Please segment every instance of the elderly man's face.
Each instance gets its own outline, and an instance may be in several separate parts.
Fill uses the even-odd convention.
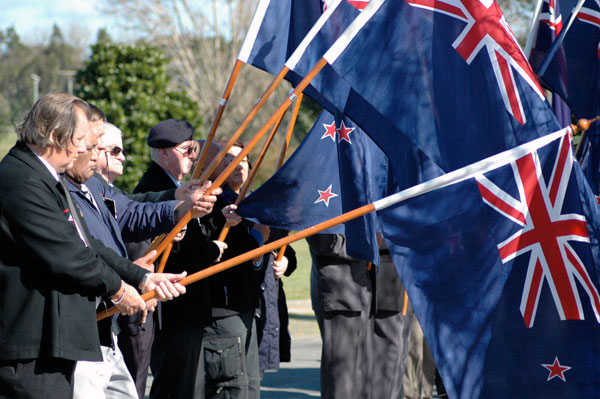
[[[196,150],[197,148],[193,140],[189,140],[181,143],[177,146],[163,149],[161,149],[163,156],[163,166],[173,177],[180,182],[184,175],[190,172],[193,162],[197,155]]]
[[[104,131],[103,126],[103,122],[99,121],[102,123],[102,127],[94,121],[92,124],[92,128],[84,141],[86,146],[86,152],[79,156],[65,172],[78,183],[85,183],[93,174],[96,169],[96,164],[99,155],[98,144],[98,139],[102,136]]]
[[[107,131],[100,141],[100,153],[97,164],[98,172],[103,176],[111,183],[119,176],[123,174],[123,163],[125,159],[125,152],[124,152],[122,139],[120,135],[111,130],[107,130]]]

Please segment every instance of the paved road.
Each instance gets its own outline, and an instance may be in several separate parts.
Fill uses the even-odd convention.
[[[266,372],[261,384],[261,399],[299,399],[320,398],[319,383],[319,375],[321,343],[319,338],[304,338],[292,339],[292,362],[288,363],[282,363],[281,367],[278,371]]]
[[[319,374],[321,350],[321,342],[318,327],[309,300],[287,301],[290,314],[290,332],[292,336],[292,344],[291,363],[281,363],[281,368],[277,371],[266,372],[261,384],[261,399],[297,399],[320,398],[320,391]]]
[[[290,329],[292,337],[292,354],[290,363],[282,363],[279,371],[267,371],[261,383],[261,399],[304,399],[320,397],[319,373],[321,349],[321,343],[317,324],[310,308],[310,301],[289,301],[288,305],[290,309]],[[148,398],[153,375],[149,375],[146,391],[146,398]]]
[[[261,383],[261,399],[307,399],[320,397],[319,370],[320,366],[321,344],[318,327],[308,300],[304,301],[288,301],[290,313],[290,329],[292,337],[292,351],[290,363],[281,363],[281,368],[276,371],[267,371]],[[148,397],[152,376],[150,375],[145,396]],[[434,391],[433,398],[438,398]]]

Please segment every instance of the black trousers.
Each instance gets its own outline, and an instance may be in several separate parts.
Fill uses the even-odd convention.
[[[204,399],[205,395],[204,357],[203,346],[203,328],[199,326],[173,326],[156,331],[152,352],[151,367],[154,377],[150,393],[150,399],[160,399],[164,398],[175,399]]]
[[[144,399],[147,380],[150,363],[152,346],[154,339],[154,322],[152,313],[149,313],[145,323],[141,327],[135,326],[138,330],[136,335],[131,335],[130,331],[123,331],[119,334],[118,343],[120,349],[127,367],[135,383],[139,399]]]
[[[260,377],[255,317],[253,311],[249,310],[238,314],[213,319],[210,326],[205,328],[206,399],[260,399]]]
[[[50,398],[57,399],[71,399],[73,394],[73,374],[76,362],[71,360],[52,358],[47,359],[36,359],[5,361],[0,361],[0,399],[46,399]]]

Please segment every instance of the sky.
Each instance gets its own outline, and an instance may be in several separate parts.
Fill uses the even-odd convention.
[[[114,27],[111,27],[110,20],[103,16],[98,9],[98,4],[102,0],[0,0],[0,29],[4,30],[11,26],[15,27],[17,32],[23,41],[27,43],[34,43],[45,42],[50,35],[54,23],[58,24],[67,41],[74,40],[79,41],[86,46],[94,42],[99,28],[106,27],[110,35],[114,35]]]

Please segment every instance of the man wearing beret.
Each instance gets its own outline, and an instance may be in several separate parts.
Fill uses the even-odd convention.
[[[150,395],[152,399],[165,398],[204,398],[203,328],[210,322],[210,306],[207,286],[204,279],[189,286],[186,296],[190,298],[185,301],[174,300],[162,305],[158,313],[158,324],[152,352],[151,366],[154,377]],[[184,176],[189,173],[196,156],[196,146],[193,140],[194,128],[188,121],[170,119],[158,123],[149,132],[147,143],[151,150],[152,161],[133,193],[165,190],[179,187]],[[197,219],[193,219],[188,225],[186,234],[180,242],[176,242],[164,270],[173,273],[177,270],[185,270],[192,273],[211,265],[220,257],[226,245],[221,242],[209,240],[203,236]],[[132,257],[140,254],[129,251]],[[218,189],[212,193],[216,195],[222,191]]]

